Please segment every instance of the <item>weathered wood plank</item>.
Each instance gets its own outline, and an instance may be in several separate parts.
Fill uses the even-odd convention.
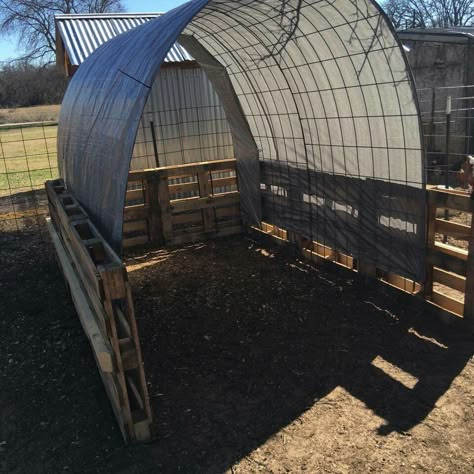
[[[143,204],[137,204],[139,205],[127,206],[124,209],[124,220],[125,222],[129,221],[147,219],[150,215],[150,207]]]
[[[462,276],[445,270],[440,268],[434,267],[433,270],[433,281],[454,289],[461,292],[465,292],[466,286],[466,278]]]
[[[133,171],[130,171],[128,181],[131,182],[140,181],[148,179],[151,174],[166,172],[167,177],[173,177],[195,175],[201,170],[203,166],[208,166],[213,171],[235,171],[236,165],[236,158],[228,159],[202,162],[164,167]]]
[[[46,219],[47,227],[49,232],[61,265],[64,275],[67,280],[73,302],[80,320],[81,324],[93,350],[99,370],[109,373],[114,371],[112,350],[107,344],[91,309],[91,305],[78,277],[77,277],[72,264],[60,238],[49,217]]]
[[[225,194],[200,198],[190,198],[179,200],[171,201],[171,209],[173,213],[178,213],[197,210],[206,208],[230,206],[240,203],[240,195],[238,191]]]
[[[454,313],[459,316],[463,315],[464,304],[462,302],[448,296],[437,291],[433,290],[431,301],[435,304],[450,312]]]
[[[126,234],[136,232],[140,232],[147,233],[148,228],[147,221],[143,219],[143,220],[130,221],[124,222],[123,227],[123,233]]]
[[[434,249],[442,253],[446,254],[464,261],[468,261],[468,251],[451,245],[439,242],[435,242]]]
[[[470,236],[470,232],[471,228],[465,225],[437,218],[435,221],[435,228],[437,233],[450,236],[460,240],[468,240]]]

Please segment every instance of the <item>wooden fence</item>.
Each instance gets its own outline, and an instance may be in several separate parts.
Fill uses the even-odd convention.
[[[472,217],[474,213],[474,201],[466,192],[431,188],[426,191],[428,208],[427,237],[426,280],[424,284],[409,279],[394,273],[385,271],[372,265],[365,266],[359,259],[316,241],[312,241],[294,232],[289,231],[269,222],[263,222],[260,229],[253,229],[253,232],[262,232],[281,244],[294,244],[298,246],[303,256],[318,264],[325,264],[329,262],[372,278],[421,298],[440,310],[444,319],[462,321],[470,328],[474,328],[474,223]],[[446,209],[451,214],[464,213],[470,215],[466,220],[470,225],[458,223],[442,217]],[[457,240],[467,242],[466,249],[443,242],[443,236],[452,237]]]
[[[474,201],[466,192],[451,190],[434,189],[428,189],[428,217],[427,258],[427,279],[425,287],[425,296],[428,301],[469,321],[474,327],[474,229],[472,218],[474,211]],[[439,210],[448,210],[469,215],[467,221],[469,225],[451,221],[442,217],[444,213]],[[465,248],[449,244],[446,238],[440,240],[440,236],[451,237],[466,243]],[[454,290],[461,298],[452,296],[437,288],[440,286]]]
[[[237,180],[235,159],[222,160],[197,163],[130,172],[124,212],[123,243],[124,248],[151,243],[157,245],[176,245],[211,238],[241,233],[242,229],[240,214],[240,197]]]
[[[91,344],[98,368],[124,438],[126,442],[147,441],[151,436],[151,415],[130,286],[124,264],[104,240],[74,197],[66,191],[62,180],[46,181],[50,218],[47,223],[56,251],[59,263],[71,293],[72,298],[84,330]]]

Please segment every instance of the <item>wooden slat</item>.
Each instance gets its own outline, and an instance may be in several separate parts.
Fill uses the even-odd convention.
[[[468,240],[470,235],[470,227],[468,226],[445,220],[437,218],[435,224],[436,232],[440,234],[451,236],[457,239],[462,240]]]
[[[134,171],[130,171],[128,181],[131,182],[147,180],[152,173],[161,173],[166,172],[167,177],[173,177],[195,175],[201,170],[203,166],[208,166],[213,171],[235,171],[236,163],[236,159],[227,159],[223,160],[219,160],[172,166]]]
[[[460,275],[454,274],[456,273],[449,272],[440,268],[434,267],[433,272],[433,281],[454,289],[461,292],[465,292],[466,284],[466,278]]]
[[[135,221],[130,221],[124,222],[123,227],[123,233],[125,234],[135,232],[141,232],[146,233],[147,231],[147,221],[145,220],[139,220]]]
[[[217,208],[215,210],[217,219],[222,219],[231,217],[235,217],[240,219],[240,206],[241,205],[238,204],[229,206],[225,207]]]
[[[427,252],[427,262],[431,265],[462,276],[466,276],[467,267],[466,262],[450,255],[441,252],[434,248],[430,250],[428,247]]]
[[[215,238],[241,234],[243,230],[242,225],[237,225],[235,226],[225,227],[216,231],[206,232],[205,231],[188,233],[174,237],[170,243],[173,245],[178,245],[191,242],[194,242],[211,238]]]
[[[216,188],[225,187],[236,186],[237,184],[237,178],[238,177],[234,176],[233,177],[219,178],[213,178],[212,180],[212,184],[213,192],[214,194]]]
[[[391,272],[383,271],[378,268],[379,277],[382,281],[403,291],[412,294],[418,293],[422,290],[422,286],[420,284],[409,279]]]
[[[449,190],[428,190],[428,197],[429,203],[439,208],[444,208],[468,212],[474,212],[474,202],[467,193],[463,194],[456,193]]]
[[[137,204],[139,205],[127,206],[124,209],[124,221],[129,221],[140,220],[148,218],[150,214],[150,208],[143,204]]]
[[[171,208],[173,213],[178,213],[214,207],[221,207],[234,205],[240,202],[240,195],[237,191],[221,195],[199,198],[193,198],[171,201]]]
[[[170,184],[169,187],[169,193],[172,195],[178,193],[195,192],[196,194],[199,190],[199,187],[198,182],[191,182],[189,183]]]
[[[124,238],[122,242],[123,248],[131,248],[133,247],[147,244],[150,240],[149,241],[148,235],[139,235],[141,236],[137,236]]]
[[[202,215],[200,211],[195,211],[197,212],[186,213],[184,214],[172,215],[172,224],[174,225],[178,225],[193,224],[202,223]]]
[[[461,302],[437,291],[433,290],[431,301],[442,308],[455,314],[461,316],[463,315],[464,304]]]
[[[442,243],[440,242],[436,242],[434,248],[438,251],[442,253],[459,259],[465,261],[467,261],[468,257],[468,251],[451,245]]]
[[[132,190],[128,190],[126,193],[126,202],[140,200],[144,200],[144,190],[142,189],[136,189]]]

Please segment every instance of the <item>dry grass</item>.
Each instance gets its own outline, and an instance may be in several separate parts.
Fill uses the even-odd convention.
[[[42,106],[22,107],[7,109],[0,109],[0,124],[11,124],[32,122],[53,121],[57,121],[59,115],[60,105],[40,105]]]

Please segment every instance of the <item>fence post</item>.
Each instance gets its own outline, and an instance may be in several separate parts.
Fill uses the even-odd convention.
[[[474,213],[473,216],[473,221],[471,221],[471,225],[468,250],[468,255],[466,277],[464,311],[463,315],[466,322],[473,330],[474,328],[474,221]]]
[[[166,170],[160,170],[157,175],[158,176],[157,185],[157,192],[160,210],[161,210],[161,227],[164,243],[166,244],[173,239],[173,228],[172,224],[171,211],[170,198],[168,184],[168,176]]]
[[[205,166],[202,171],[197,173],[200,197],[210,197],[213,191],[210,183],[211,173],[209,167]],[[210,231],[215,230],[216,226],[215,209],[213,208],[203,208],[202,211],[202,215],[204,227],[204,231]]]
[[[160,245],[164,244],[164,237],[162,229],[162,213],[159,200],[159,176],[156,172],[152,174],[147,174],[146,179],[146,183],[148,199],[148,204],[150,209],[149,220],[149,241]]]

